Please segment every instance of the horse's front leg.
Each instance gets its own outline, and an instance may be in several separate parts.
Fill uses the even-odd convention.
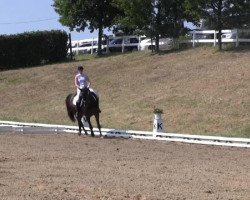
[[[85,133],[85,135],[89,135],[88,134],[85,128],[84,127],[83,123],[82,122],[82,127]]]
[[[86,117],[87,122],[88,122],[91,133],[91,136],[94,137],[95,136],[93,130],[92,124],[91,123],[89,115],[88,117]]]
[[[87,131],[85,129],[81,119],[83,118],[81,117],[80,117],[76,120],[78,120],[79,132],[78,134],[80,137],[81,133],[81,129],[82,127],[86,135],[88,135]]]

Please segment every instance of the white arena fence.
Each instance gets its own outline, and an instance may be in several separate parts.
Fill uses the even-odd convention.
[[[170,133],[165,133],[142,131],[125,130],[121,130],[102,128],[102,132],[103,136],[107,137],[130,138],[141,139],[154,140],[158,140],[172,142],[178,142],[196,144],[213,145],[233,147],[241,147],[250,148],[250,139],[244,138],[222,137],[214,136],[192,135],[188,134]],[[51,125],[51,124],[27,123],[7,121],[0,121],[0,133],[9,133],[32,134],[49,134],[72,133],[78,133],[78,126]],[[96,128],[94,128],[94,134],[99,137],[99,130]],[[85,129],[89,130],[88,128]]]

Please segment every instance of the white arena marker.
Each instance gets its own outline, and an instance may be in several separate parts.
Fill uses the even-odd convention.
[[[154,114],[153,129],[153,136],[156,137],[157,133],[160,133],[158,132],[163,133],[164,131],[164,127],[163,122],[161,117],[161,113],[156,113]]]

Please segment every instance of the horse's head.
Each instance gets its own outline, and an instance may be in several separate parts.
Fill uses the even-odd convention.
[[[84,100],[85,100],[87,105],[92,107],[93,105],[94,107],[99,104],[98,100],[98,96],[96,94],[93,90],[86,87],[87,88],[80,89],[81,92]]]
[[[88,92],[89,90],[89,88],[87,87],[82,87],[84,88],[79,88],[82,94],[83,93],[84,94]]]
[[[91,102],[90,97],[90,91],[88,87],[85,87],[81,89],[80,90],[82,94],[83,99],[87,102],[85,103],[90,103]]]
[[[81,92],[83,97],[86,99],[89,94],[89,88],[87,87],[83,87],[85,88],[79,88]]]

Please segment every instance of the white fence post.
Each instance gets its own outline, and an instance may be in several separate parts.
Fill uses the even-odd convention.
[[[93,54],[93,50],[94,42],[94,38],[92,38],[91,47],[91,54]]]
[[[77,41],[77,48],[76,55],[79,55],[79,41]]]
[[[125,39],[123,35],[122,37],[122,53],[124,53],[124,44],[125,40],[124,42]]]
[[[139,39],[138,44],[138,51],[141,51],[140,45],[141,41],[141,36],[139,36],[138,41]]]
[[[195,47],[195,37],[196,33],[197,32],[193,31],[193,36],[192,41],[193,39],[192,44],[193,42],[193,47]]]
[[[217,36],[216,30],[214,30],[214,48],[216,46]]]

